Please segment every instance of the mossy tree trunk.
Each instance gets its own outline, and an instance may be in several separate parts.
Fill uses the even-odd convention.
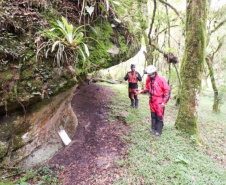
[[[152,42],[151,34],[152,32],[153,26],[155,19],[156,11],[157,7],[157,3],[156,0],[154,0],[153,3],[154,3],[154,7],[152,15],[152,19],[150,25],[149,31],[147,37],[148,35],[148,39],[149,47],[151,47],[149,53],[150,51],[151,58],[149,62],[149,63],[146,64],[151,65],[149,64],[153,65],[154,61],[153,53],[155,50],[151,44]]]
[[[147,2],[137,1],[138,5],[138,16],[140,24],[142,35],[144,39],[146,48],[145,61],[146,59],[144,69],[149,65],[153,65],[153,58],[151,46],[149,44],[149,40],[148,35],[146,31],[149,20],[149,19],[146,15],[145,17],[143,11],[148,11],[147,8]]]
[[[148,36],[146,32],[145,33],[145,29],[143,32],[143,36],[145,41],[145,43],[147,54],[146,58],[147,62],[147,67],[149,65],[153,65],[153,57],[152,52],[153,48],[151,48],[151,46],[149,44]]]
[[[215,79],[214,74],[213,63],[215,54],[220,50],[223,45],[224,41],[225,35],[223,37],[218,40],[219,41],[218,45],[216,49],[212,54],[207,56],[206,58],[206,62],[208,67],[209,75],[205,77],[207,81],[208,76],[210,76],[212,86],[214,93],[214,99],[213,108],[213,112],[218,113],[220,111],[219,106],[219,99],[218,90]],[[207,40],[208,42],[211,35],[209,33],[209,38],[208,36]]]
[[[217,113],[218,111],[219,113],[219,100],[218,91],[215,80],[214,75],[214,71],[213,67],[211,63],[211,61],[207,56],[206,61],[209,71],[209,73],[211,80],[211,82],[214,93],[214,97],[213,112]]]
[[[178,106],[180,105],[180,101],[181,87],[181,80],[179,72],[177,68],[176,64],[173,64],[175,68],[178,78],[179,84],[177,92],[178,92],[176,96],[176,101],[175,105]]]
[[[176,121],[176,128],[184,130],[191,135],[198,135],[198,122],[197,124],[200,95],[201,87],[201,77],[205,58],[206,40],[206,33],[207,11],[207,0],[187,0],[186,19],[186,30],[185,45],[185,49],[181,66],[181,80],[182,84],[180,100],[180,105],[179,110]]]

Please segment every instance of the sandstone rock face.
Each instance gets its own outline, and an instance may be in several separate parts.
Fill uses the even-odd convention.
[[[0,126],[3,128],[0,133],[0,162],[4,165],[13,166],[15,165],[23,169],[27,169],[32,167],[38,164],[43,163],[57,152],[63,145],[63,144],[58,134],[59,129],[63,129],[66,131],[70,138],[72,138],[75,132],[78,123],[77,118],[73,111],[71,107],[71,100],[76,89],[76,86],[56,96],[51,98],[51,100],[44,101],[31,107],[27,116],[27,122],[23,122],[24,117],[23,114],[9,117],[11,118],[4,119],[0,119]]]

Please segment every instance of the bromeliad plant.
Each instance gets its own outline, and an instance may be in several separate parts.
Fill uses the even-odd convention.
[[[46,58],[48,57],[49,52],[53,53],[55,57],[54,60],[54,65],[60,66],[63,65],[69,65],[74,64],[75,66],[78,62],[78,57],[80,53],[83,58],[83,68],[86,60],[86,56],[89,56],[89,50],[85,42],[88,38],[89,37],[85,37],[83,33],[86,30],[82,30],[83,25],[76,28],[76,27],[71,24],[68,23],[66,19],[62,16],[62,21],[58,20],[57,21],[52,23],[52,28],[43,32],[43,33],[35,42],[39,42],[41,37],[43,36],[48,38],[48,41],[43,42],[38,48],[37,51],[36,58],[36,62],[40,52],[44,53]]]

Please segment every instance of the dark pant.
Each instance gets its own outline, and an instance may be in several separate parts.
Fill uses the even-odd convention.
[[[162,117],[163,118],[162,116],[158,116],[156,112],[151,112],[152,125],[152,129],[159,133],[160,134],[162,133],[163,123]]]
[[[131,101],[133,100],[132,97],[134,96],[135,101],[137,98],[138,100],[138,96],[134,94],[134,92],[129,92],[129,99],[130,97]],[[133,93],[134,95],[132,96]]]
[[[129,92],[129,97],[131,101],[131,106],[134,107],[134,105],[136,109],[138,106],[138,96],[133,93],[134,92]],[[131,97],[134,97],[134,99],[133,98]],[[135,99],[135,103],[134,100]]]

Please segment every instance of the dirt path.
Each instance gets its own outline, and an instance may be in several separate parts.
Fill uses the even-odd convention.
[[[113,94],[112,90],[107,87],[94,84],[82,86],[76,91],[72,101],[72,106],[74,111],[78,118],[79,124],[72,143],[70,146],[63,148],[49,161],[50,165],[57,164],[65,167],[63,171],[61,171],[60,176],[63,180],[63,184],[66,185],[83,184],[85,185],[90,184],[112,184],[114,179],[114,174],[117,175],[117,166],[114,161],[120,154],[125,145],[118,137],[121,136],[125,133],[125,126],[121,122],[111,123],[108,122],[106,105],[110,103],[110,99]]]

